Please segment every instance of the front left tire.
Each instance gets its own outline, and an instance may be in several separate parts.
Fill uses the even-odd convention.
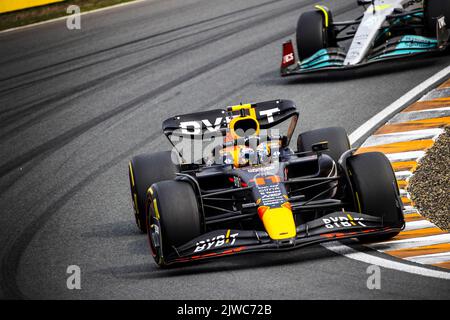
[[[296,35],[297,51],[299,56],[300,62],[307,58],[308,58],[320,50],[334,45],[334,33],[332,27],[332,21],[331,12],[328,13],[328,26],[326,26],[326,21],[323,13],[317,10],[304,12],[299,18],[297,24]]]

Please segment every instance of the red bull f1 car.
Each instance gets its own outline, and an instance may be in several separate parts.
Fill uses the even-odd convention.
[[[343,128],[335,127],[312,130],[298,134],[295,151],[289,147],[299,114],[294,103],[288,100],[275,100],[171,117],[163,122],[162,129],[173,146],[173,150],[135,156],[129,163],[129,176],[135,219],[140,230],[148,234],[151,253],[158,265],[163,266],[243,253],[297,249],[309,245],[337,239],[357,238],[363,241],[387,239],[396,235],[404,227],[403,208],[393,169],[384,154],[375,152],[357,154],[350,147],[347,135]],[[214,147],[204,149],[201,157],[186,157],[191,142],[209,143],[214,140]]]
[[[448,46],[450,21],[450,0],[357,0],[366,9],[363,15],[356,19],[351,21],[334,22],[332,13],[328,8],[318,5],[315,10],[304,12],[299,18],[296,31],[297,59],[292,40],[287,41],[283,45],[281,75],[285,76],[325,71],[331,71],[352,69],[378,62],[427,54],[435,54],[445,51]],[[350,45],[342,45],[351,41]]]

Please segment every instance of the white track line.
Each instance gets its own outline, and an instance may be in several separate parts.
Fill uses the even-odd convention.
[[[404,210],[403,211],[404,215],[409,214],[415,213],[419,213],[417,209],[415,207],[411,206],[404,206]]]
[[[427,119],[432,119],[450,116],[450,107],[443,108],[431,109],[424,110],[399,113],[392,118],[392,119],[388,121],[388,124],[394,124],[403,123],[411,121],[415,121]]]
[[[405,180],[410,178],[413,174],[411,171],[397,171],[396,173],[395,171],[395,175],[397,179],[398,180]]]
[[[416,221],[406,222],[406,225],[404,231],[408,231],[421,229],[430,228],[434,228],[437,226],[427,220],[418,220],[420,221]]]
[[[423,246],[427,246],[445,243],[450,243],[450,234],[439,234],[441,235],[428,236],[426,237],[396,240],[366,245],[372,248],[380,251],[393,250],[406,249],[418,247]]]
[[[386,122],[387,119],[404,108],[437,83],[441,81],[450,74],[450,65],[410,91],[399,99],[370,119],[352,133],[349,137],[350,143],[354,145],[359,142],[382,123]],[[450,280],[450,272],[440,271],[425,267],[420,266],[416,266],[387,259],[358,251],[337,241],[324,243],[323,242],[322,246],[336,253],[344,256],[348,258],[363,262],[368,264],[375,265],[386,268],[423,276]],[[425,151],[416,151],[387,155],[390,161],[409,160],[415,160],[420,158],[424,155]],[[422,237],[418,243],[426,238],[428,241],[431,237]],[[415,239],[407,239],[410,242]],[[446,260],[450,260],[448,256]],[[385,245],[389,242],[384,242]],[[437,257],[432,258],[437,259]]]
[[[422,83],[394,102],[386,108],[374,116],[361,126],[352,133],[349,137],[352,144],[359,142],[363,138],[370,132],[377,128],[378,126],[396,113],[401,110],[408,104],[425,92],[431,87],[442,80],[447,77],[450,72],[450,66],[447,67]]]
[[[12,28],[0,31],[0,34],[31,28],[45,24],[59,21],[67,19],[70,15],[68,13],[68,15],[52,19],[39,22],[27,25]],[[89,11],[81,12],[80,15],[85,15],[89,14],[108,10],[121,7],[146,1],[153,1],[151,0],[131,0],[131,1],[114,5]],[[66,5],[69,6],[70,4]]]
[[[434,139],[440,135],[444,130],[440,128],[435,128],[431,129],[427,129],[410,131],[377,135],[370,136],[362,145],[361,147],[369,147],[387,144],[402,142],[417,140],[427,140]]]
[[[403,258],[406,260],[417,263],[424,264],[435,264],[450,261],[450,252],[445,252],[443,253],[430,254],[424,255],[411,257]]]
[[[417,161],[422,158],[425,154],[425,151],[410,151],[408,152],[394,153],[390,154],[386,154],[386,155],[390,162],[395,162],[410,161],[412,160]]]
[[[377,265],[387,269],[391,269],[418,275],[449,280],[450,280],[450,272],[440,271],[420,266],[416,266],[395,261],[386,259],[357,251],[350,247],[341,244],[340,242],[336,241],[332,242],[321,244],[326,248],[336,253],[352,259],[373,265]]]
[[[449,95],[450,89],[448,88],[444,88],[435,90],[434,91],[429,93],[419,100],[422,101],[427,101],[435,99],[440,99],[438,98],[446,97]]]

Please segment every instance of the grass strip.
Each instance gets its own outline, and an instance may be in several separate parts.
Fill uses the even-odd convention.
[[[135,0],[70,0],[72,1],[67,1],[56,3],[10,12],[0,14],[0,31],[12,28],[48,20],[68,15],[66,11],[69,5],[79,5],[81,12],[85,12],[118,4],[133,1]]]

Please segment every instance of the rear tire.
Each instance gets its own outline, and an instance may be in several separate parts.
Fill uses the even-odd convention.
[[[131,194],[136,223],[141,232],[146,233],[146,217],[145,208],[146,194],[149,187],[154,183],[165,180],[170,180],[174,179],[179,171],[179,166],[172,161],[172,151],[164,151],[151,154],[143,154],[133,157],[129,164],[129,175]]]
[[[320,50],[329,47],[332,42],[332,33],[330,27],[326,28],[324,15],[318,10],[305,12],[303,13],[298,20],[296,32],[296,37],[297,49],[300,61],[308,58]],[[331,14],[329,14],[329,27],[331,24]]]
[[[312,145],[324,141],[328,141],[329,150],[322,153],[327,154],[333,158],[337,162],[343,153],[350,149],[350,145],[348,137],[346,132],[344,128],[340,127],[328,127],[330,128],[325,128],[308,131],[300,134],[297,139],[297,148],[299,152],[310,151],[312,150]]]
[[[176,181],[163,181],[153,184],[147,196],[147,215],[148,213],[147,225],[148,235],[151,252],[157,264],[161,266],[165,264],[164,258],[174,250],[173,248],[182,245],[195,238],[201,235],[201,217],[197,200],[193,187],[187,182],[174,180]],[[155,234],[154,224],[159,225],[159,233]],[[158,237],[159,246],[155,241],[155,237]]]
[[[404,220],[399,192],[394,172],[390,163],[386,156],[382,153],[378,152],[369,152],[351,156],[348,160],[348,169],[357,201],[356,210],[361,213],[382,218],[385,225],[393,227],[400,227],[404,224]],[[358,237],[359,241],[381,241],[389,239],[397,235],[400,232],[392,232],[387,234]]]
[[[445,20],[448,28],[450,28],[450,0],[424,0],[424,10],[425,24],[428,30],[434,35],[436,34],[436,28],[437,18],[440,16],[445,16]]]

